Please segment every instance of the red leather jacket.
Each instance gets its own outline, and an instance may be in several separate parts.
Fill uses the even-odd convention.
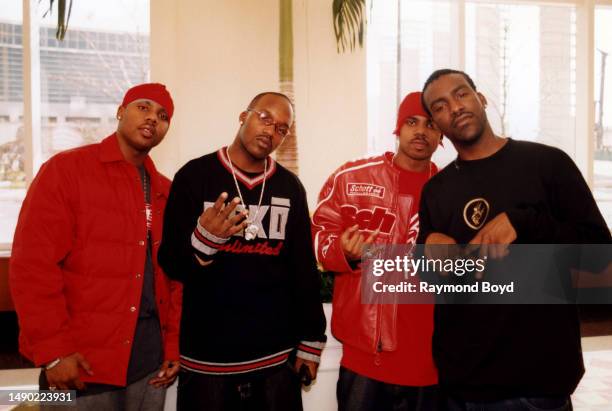
[[[393,152],[379,156],[346,163],[330,176],[320,192],[319,201],[313,216],[313,235],[315,252],[318,260],[325,270],[337,273],[334,284],[332,328],[333,335],[341,341],[366,352],[395,351],[397,347],[397,304],[362,304],[360,284],[362,271],[358,268],[353,269],[346,260],[340,244],[339,237],[343,231],[357,223],[360,230],[374,231],[380,229],[376,244],[398,244],[415,243],[418,233],[418,198],[409,195],[399,196],[399,183],[400,171],[392,164]],[[435,165],[431,163],[430,176],[438,171]]]
[[[78,351],[90,362],[94,376],[81,372],[82,381],[124,386],[141,297],[147,238],[144,197],[137,168],[125,161],[120,151],[116,136],[112,135],[99,143],[59,153],[43,165],[30,187],[19,216],[10,261],[10,287],[20,325],[20,351],[38,366]],[[155,278],[155,293],[166,360],[179,360],[178,340],[182,290],[180,284],[169,279],[157,264],[157,251],[161,238],[163,213],[171,182],[157,171],[148,156],[144,164],[151,179],[152,224],[151,229]]]

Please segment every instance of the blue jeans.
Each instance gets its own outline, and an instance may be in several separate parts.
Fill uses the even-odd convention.
[[[338,411],[437,411],[439,398],[437,386],[417,387],[396,385],[382,382],[358,374],[341,366],[337,388]]]
[[[301,384],[297,375],[286,364],[270,369],[252,373],[222,376],[201,374],[185,370],[181,370],[179,377],[177,393],[177,411],[195,410],[218,411],[302,411]]]
[[[103,386],[99,384],[89,384],[89,389],[85,396],[83,392],[77,392],[76,407],[73,405],[41,405],[40,409],[44,411],[88,411],[92,410],[101,411],[163,411],[165,402],[166,388],[157,388],[148,384],[149,380],[157,374],[158,369],[151,374],[124,387],[119,387]],[[42,371],[39,380],[39,386],[41,390],[48,390],[49,386],[44,371]]]
[[[528,398],[522,397],[493,402],[484,402],[480,403],[459,401],[452,398],[448,399],[447,407],[447,411],[572,411],[572,405],[570,397],[548,397]]]

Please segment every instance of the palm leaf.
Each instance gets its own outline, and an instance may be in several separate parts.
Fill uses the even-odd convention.
[[[353,51],[357,42],[362,48],[366,21],[365,8],[365,0],[333,0],[333,10],[334,30],[337,46],[337,50],[339,53],[341,48],[344,53],[348,49]]]
[[[68,13],[66,17],[66,0],[57,0],[58,4],[58,21],[57,25],[56,38],[61,41],[64,37],[68,28],[68,23],[70,18],[72,6],[72,0],[69,0],[68,7]],[[49,0],[49,8],[43,16],[43,18],[52,13],[53,3],[54,5],[55,0]]]

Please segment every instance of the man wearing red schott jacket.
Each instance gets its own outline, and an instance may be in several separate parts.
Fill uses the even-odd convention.
[[[99,143],[61,152],[44,163],[31,185],[21,210],[13,244],[10,266],[10,286],[20,326],[20,351],[41,368],[40,389],[77,389],[77,409],[92,410],[163,410],[165,388],[174,381],[179,369],[178,337],[182,287],[163,274],[156,257],[162,233],[162,217],[171,182],[158,172],[148,154],[166,135],[174,109],[171,97],[163,84],[140,84],[128,90],[117,112],[118,126],[116,132]]]
[[[433,305],[362,304],[360,287],[361,275],[360,263],[362,247],[370,243],[385,244],[414,244],[418,234],[418,209],[422,187],[438,169],[430,160],[442,138],[442,134],[422,107],[419,92],[408,94],[400,105],[395,132],[399,143],[397,152],[346,163],[330,176],[321,191],[318,205],[313,216],[313,233],[316,256],[324,269],[336,273],[334,286],[332,328],[333,333],[344,345],[337,391],[339,411],[394,410],[434,411],[437,406],[437,375],[431,352],[431,340],[433,329]]]

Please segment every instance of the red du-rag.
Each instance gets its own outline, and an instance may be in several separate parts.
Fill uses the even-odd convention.
[[[122,102],[122,106],[125,107],[130,103],[136,100],[143,99],[148,99],[154,101],[162,106],[166,111],[168,115],[168,121],[170,121],[173,115],[174,107],[173,101],[165,85],[158,83],[146,83],[144,84],[140,84],[133,87],[128,90],[125,95]]]
[[[414,92],[407,95],[403,100],[399,107],[397,119],[396,128],[394,132],[395,135],[399,136],[401,128],[405,122],[409,117],[416,116],[421,116],[426,118],[430,118],[430,116],[425,110],[422,105],[421,100],[421,92]]]

